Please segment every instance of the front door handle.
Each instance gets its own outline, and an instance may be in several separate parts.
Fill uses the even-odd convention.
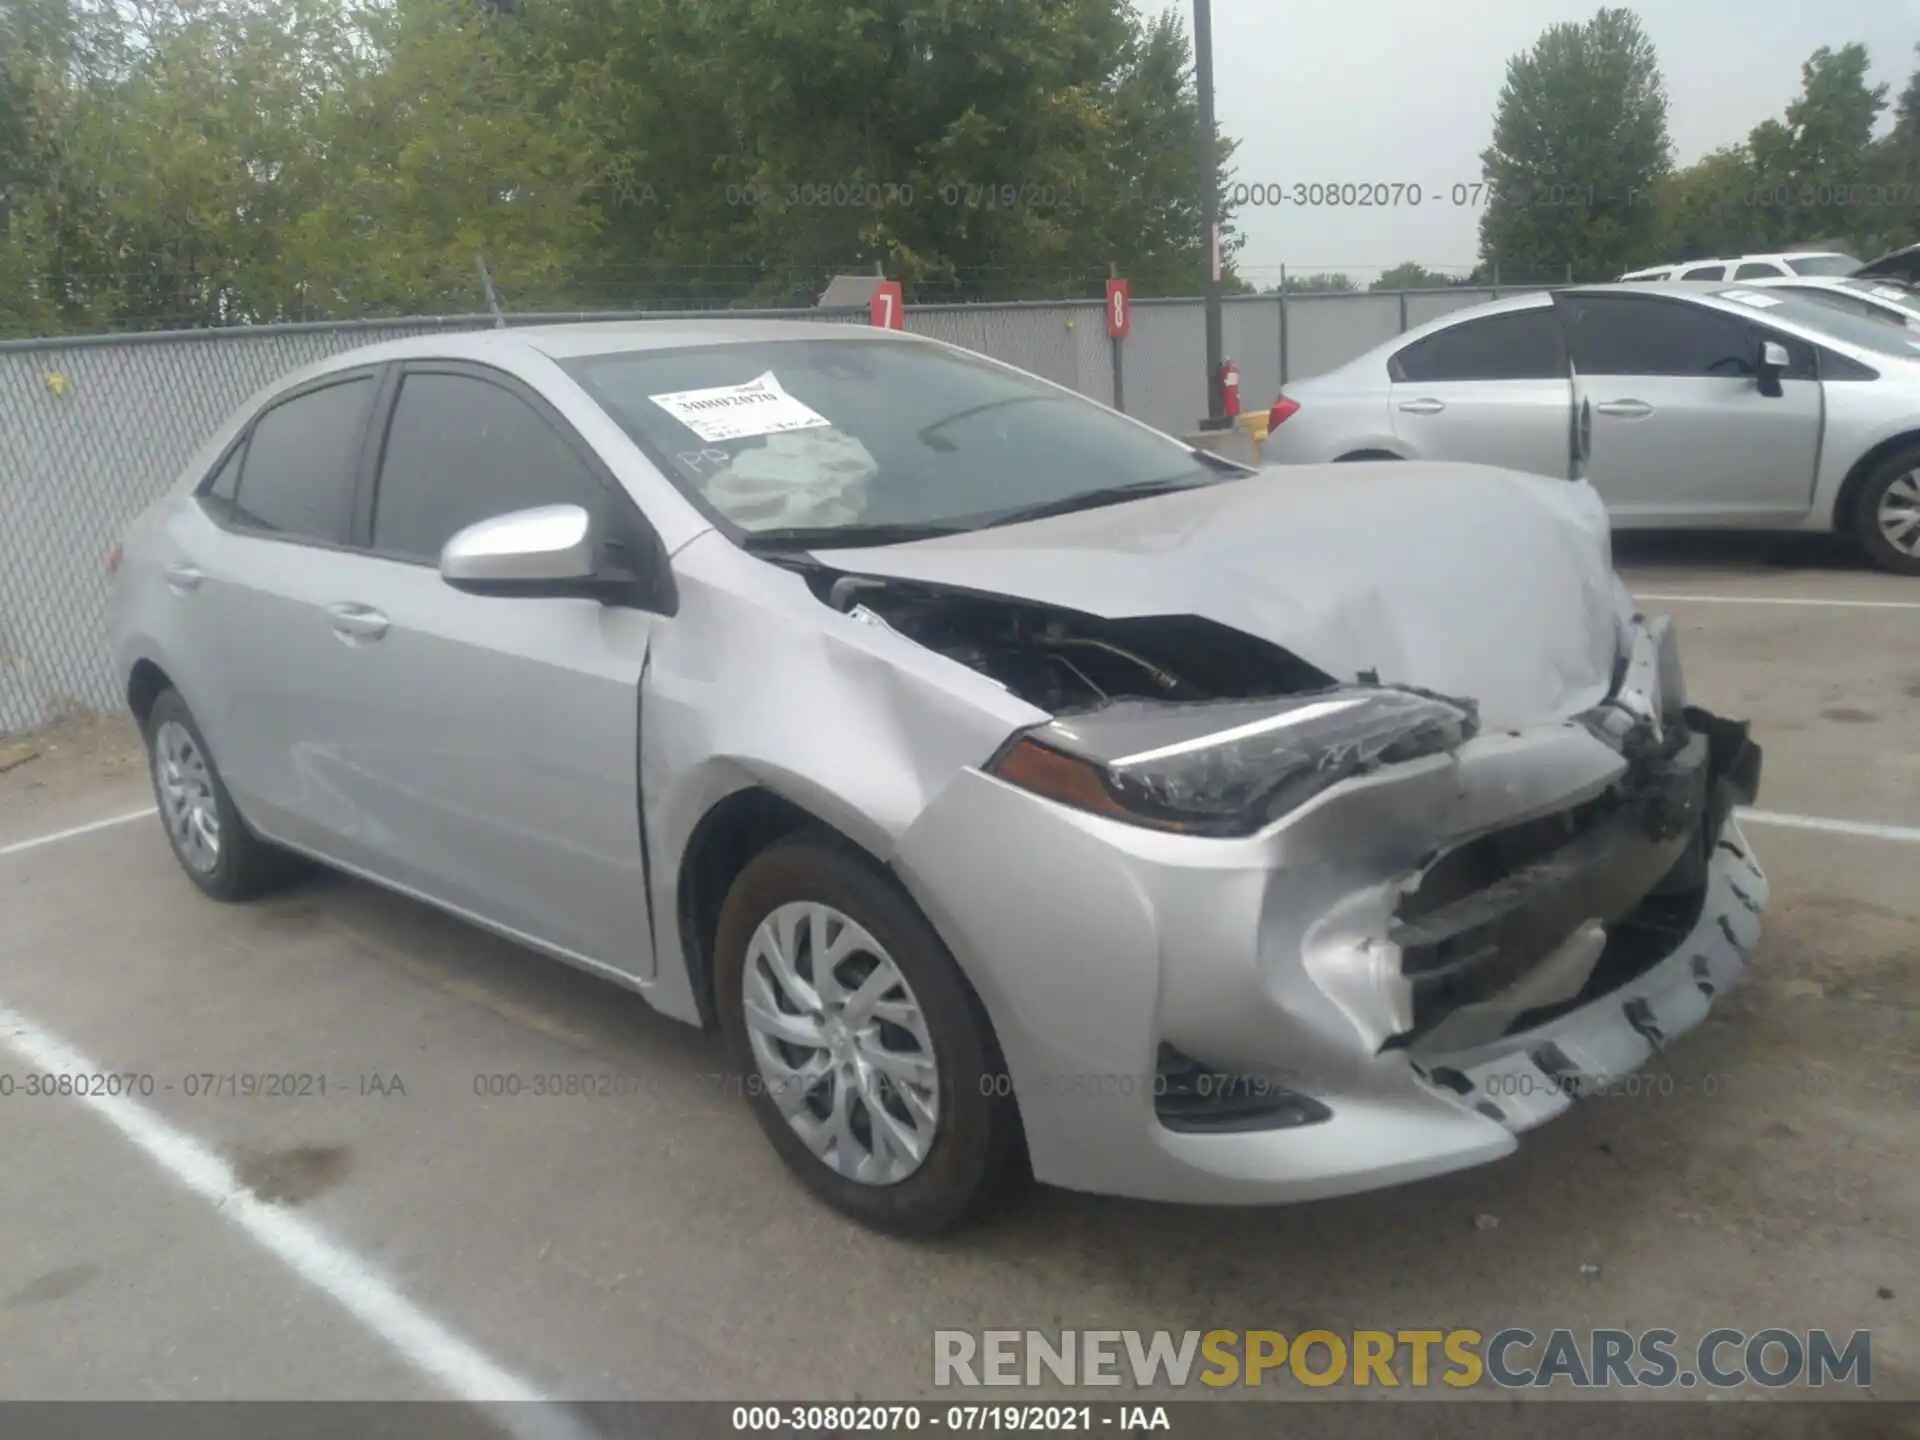
[[[1404,412],[1420,415],[1431,415],[1441,413],[1445,408],[1444,402],[1430,397],[1416,400],[1403,402],[1398,407]]]
[[[376,640],[384,636],[390,625],[385,615],[367,606],[351,603],[342,603],[330,606],[328,612],[331,626],[335,633],[348,640]]]
[[[192,565],[184,563],[175,563],[167,566],[165,570],[166,582],[170,588],[180,594],[198,587],[203,577],[202,572]]]
[[[1653,413],[1653,407],[1645,402],[1635,399],[1624,399],[1611,402],[1604,402],[1594,407],[1602,415],[1624,418],[1643,418]]]

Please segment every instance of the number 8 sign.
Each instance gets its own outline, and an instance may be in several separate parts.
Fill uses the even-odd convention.
[[[1130,281],[1120,278],[1111,278],[1106,283],[1106,318],[1108,334],[1115,339],[1125,339],[1130,332],[1131,315],[1130,298]]]

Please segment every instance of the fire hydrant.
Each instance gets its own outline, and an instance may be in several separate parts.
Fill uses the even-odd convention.
[[[1222,412],[1227,419],[1235,419],[1240,415],[1239,371],[1231,360],[1222,360],[1218,374],[1222,398]]]

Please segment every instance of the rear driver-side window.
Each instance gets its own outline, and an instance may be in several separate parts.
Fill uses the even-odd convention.
[[[503,387],[465,374],[418,372],[405,376],[386,438],[374,508],[372,545],[380,553],[434,561],[451,535],[478,521],[534,506],[569,503],[600,510],[608,492],[558,432],[530,403]]]
[[[246,445],[231,515],[233,523],[280,536],[342,544],[347,540],[351,489],[361,449],[365,419],[373,388],[371,377],[360,377],[301,393],[270,408],[256,420]]]
[[[1442,330],[1399,351],[1389,365],[1393,380],[1402,382],[1425,383],[1556,378],[1565,374],[1559,324],[1551,307],[1540,308],[1466,321]]]

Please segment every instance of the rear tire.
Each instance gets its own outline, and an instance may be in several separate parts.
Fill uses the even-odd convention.
[[[1920,576],[1920,447],[1907,447],[1885,458],[1869,475],[1859,494],[1853,521],[1854,532],[1871,563],[1887,572],[1909,576]]]
[[[251,899],[290,880],[307,867],[298,857],[261,839],[247,827],[225,785],[197,723],[178,692],[169,688],[157,695],[146,717],[145,734],[155,797],[170,846],[189,879],[206,895],[226,903]]]
[[[797,1178],[836,1209],[876,1231],[928,1237],[953,1228],[1011,1194],[1025,1176],[1024,1147],[1003,1060],[984,1009],[937,934],[895,880],[833,837],[816,833],[781,841],[751,860],[732,885],[719,919],[715,949],[716,1000],[730,1058],[765,1135]]]

